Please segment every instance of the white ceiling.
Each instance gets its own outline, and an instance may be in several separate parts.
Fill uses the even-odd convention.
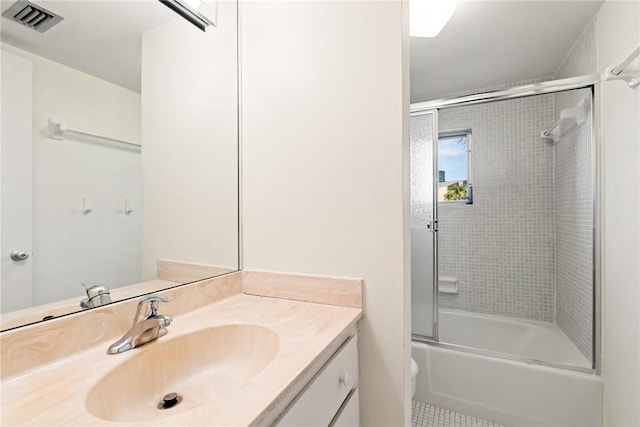
[[[602,0],[594,1],[527,1],[513,0],[509,1],[459,0],[457,8],[451,20],[436,38],[411,38],[411,102],[440,98],[451,94],[526,80],[553,76],[577,39],[602,4]]]
[[[138,92],[140,91],[141,45],[141,34],[146,31],[172,19],[180,19],[175,13],[156,0],[118,1],[92,0],[31,0],[37,4],[61,16],[65,19],[43,34],[3,17],[0,20],[0,37],[3,42],[77,69]],[[16,1],[0,0],[2,13]]]
[[[531,79],[552,76],[579,35],[601,5],[602,1],[580,1],[460,0],[455,14],[439,36],[432,38],[411,38],[411,100],[415,101],[438,98],[449,94]],[[177,16],[156,0],[81,0],[35,0],[36,3],[64,17],[63,21],[45,33],[37,32],[4,18],[0,19],[0,35],[2,41],[136,91],[140,91],[140,34]],[[0,0],[3,13],[14,1]]]

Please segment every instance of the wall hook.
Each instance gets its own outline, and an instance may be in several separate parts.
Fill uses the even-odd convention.
[[[124,213],[128,215],[129,215],[133,212],[132,201],[131,197],[125,197],[124,200]]]
[[[82,207],[81,212],[84,216],[85,215],[89,214],[92,210],[91,204],[90,200],[88,196],[82,196]]]

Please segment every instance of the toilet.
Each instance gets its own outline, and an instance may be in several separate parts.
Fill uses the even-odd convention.
[[[416,379],[418,372],[418,365],[415,360],[411,357],[411,376],[412,394],[412,398],[414,397],[416,390]]]

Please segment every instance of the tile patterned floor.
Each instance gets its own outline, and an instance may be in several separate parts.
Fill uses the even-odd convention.
[[[505,427],[505,426],[489,421],[456,412],[417,401],[412,401],[412,427]]]

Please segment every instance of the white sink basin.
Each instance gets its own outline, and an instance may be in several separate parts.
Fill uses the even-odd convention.
[[[242,387],[250,387],[251,383],[278,353],[279,339],[277,334],[265,327],[252,325],[235,324],[209,328],[171,339],[167,336],[149,344],[122,354],[108,357],[120,357],[136,353],[99,380],[88,394],[86,404],[88,411],[97,418],[115,422],[137,422],[161,419],[196,409],[204,405],[225,405],[225,395]],[[168,409],[157,409],[164,395],[176,392],[182,399],[179,404]]]

